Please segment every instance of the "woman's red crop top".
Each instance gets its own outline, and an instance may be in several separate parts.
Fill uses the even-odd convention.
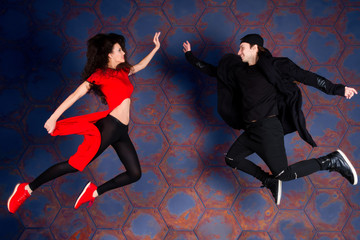
[[[128,69],[115,70],[109,68],[105,70],[98,69],[86,80],[93,84],[99,85],[101,90],[105,96],[110,110],[115,108],[122,103],[124,99],[130,98],[134,88],[130,81],[128,77],[129,71]]]

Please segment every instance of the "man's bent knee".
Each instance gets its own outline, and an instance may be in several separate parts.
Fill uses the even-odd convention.
[[[275,176],[276,179],[283,181],[288,181],[292,180],[297,179],[297,173],[294,171],[293,171],[291,167],[288,167],[276,175]]]
[[[235,169],[237,169],[237,167],[238,163],[232,158],[230,158],[230,157],[226,155],[225,157],[225,161],[227,165]]]

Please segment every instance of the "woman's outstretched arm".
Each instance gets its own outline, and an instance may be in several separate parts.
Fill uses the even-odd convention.
[[[155,45],[154,49],[143,59],[137,64],[132,67],[130,71],[129,75],[133,74],[145,68],[151,60],[160,47],[160,44],[159,37],[161,33],[162,32],[156,32],[154,36],[153,41]]]
[[[50,134],[53,132],[56,126],[56,122],[61,115],[69,108],[79,99],[87,93],[91,87],[89,82],[85,81],[73,92],[73,93],[68,96],[54,112],[46,122],[45,121],[44,127],[48,132]]]

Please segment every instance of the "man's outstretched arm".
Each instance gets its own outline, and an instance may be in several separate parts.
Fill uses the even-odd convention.
[[[200,60],[194,56],[191,50],[191,46],[189,42],[187,41],[183,43],[183,51],[188,62],[197,68],[202,72],[210,76],[215,77],[217,76],[217,67],[214,66],[210,64]]]
[[[342,84],[337,84],[333,83],[327,79],[315,73],[302,69],[289,59],[281,63],[277,64],[279,68],[284,73],[292,77],[297,81],[302,83],[316,88],[322,91],[327,94],[333,95],[337,95],[345,97],[347,99],[351,99],[356,93],[357,95],[357,90],[353,88],[345,86]]]

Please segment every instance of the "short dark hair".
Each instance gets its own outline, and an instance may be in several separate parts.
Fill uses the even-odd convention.
[[[259,45],[257,46],[263,47],[264,41],[264,39],[258,34],[248,34],[246,35],[240,39],[241,41],[240,45],[243,42],[249,43],[251,46],[255,44]]]

